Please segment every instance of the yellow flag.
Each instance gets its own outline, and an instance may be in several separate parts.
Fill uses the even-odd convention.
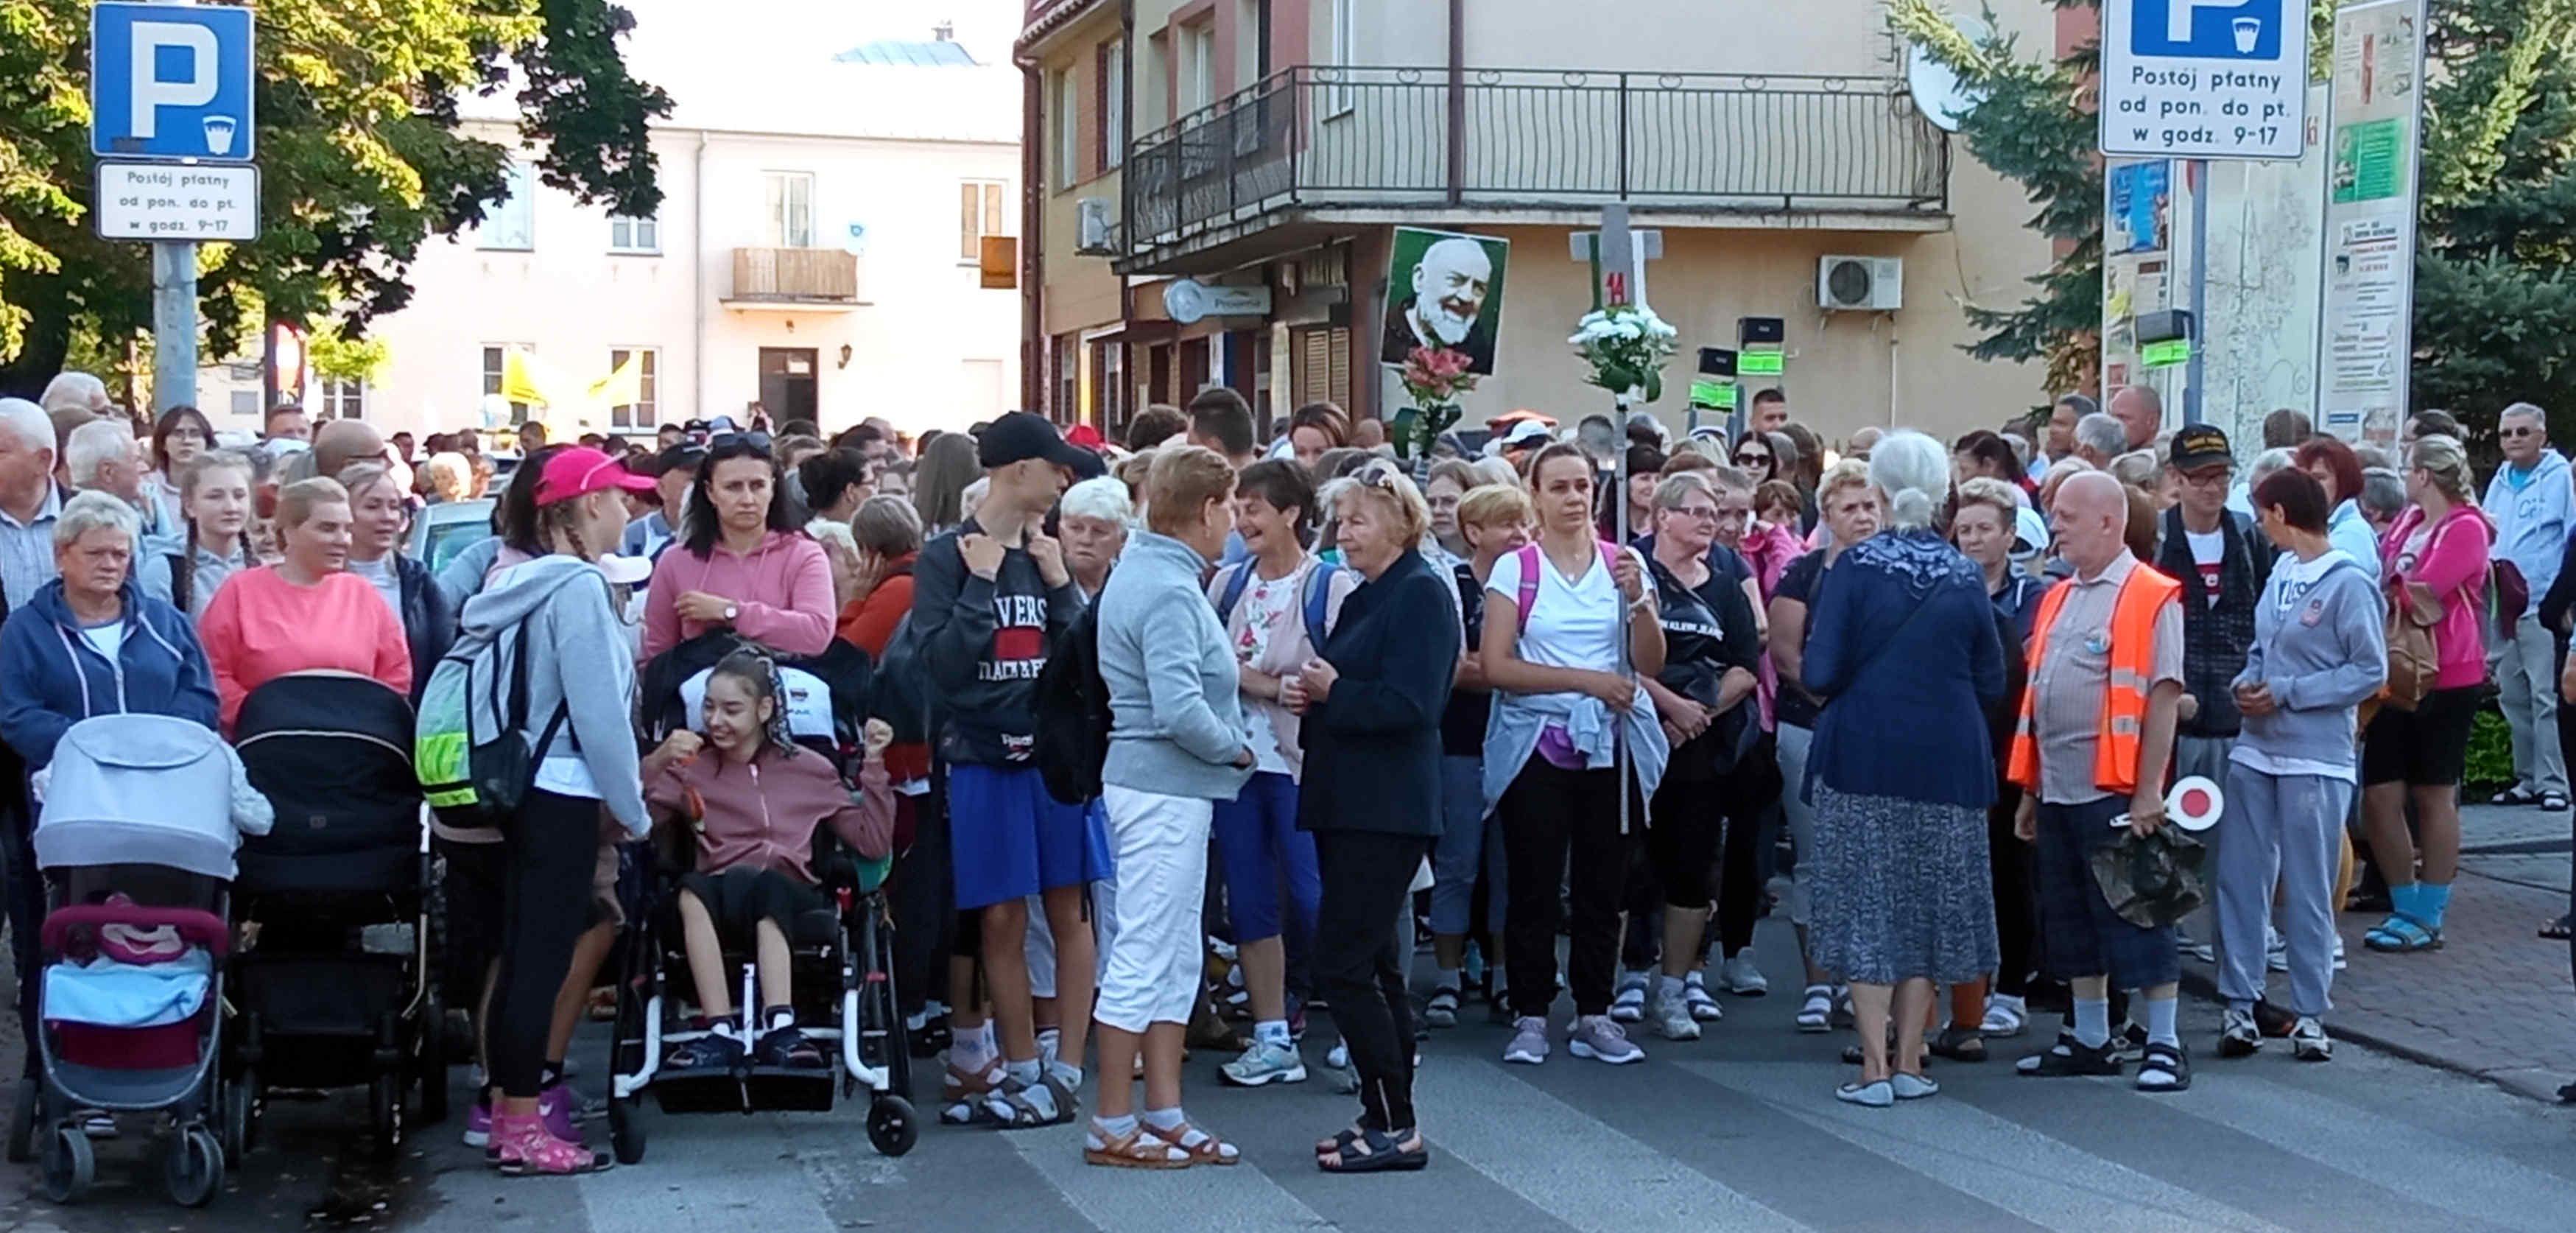
[[[512,347],[505,355],[500,394],[512,402],[551,406],[556,399],[549,396],[548,387],[554,385],[526,352]]]
[[[591,384],[588,390],[588,401],[592,407],[605,409],[642,402],[641,369],[641,350],[630,354],[625,362],[617,366],[613,372]]]

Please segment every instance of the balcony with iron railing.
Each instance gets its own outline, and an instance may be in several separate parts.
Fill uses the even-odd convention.
[[[1303,66],[1287,69],[1132,143],[1125,170],[1123,271],[1140,272],[1254,229],[1279,212],[1504,211],[1589,210],[1619,200],[1641,214],[1770,215],[1833,212],[1939,219],[1947,212],[1949,153],[1946,135],[1917,112],[1902,80],[1851,77],[1534,70],[1469,70],[1454,82],[1446,69]]]

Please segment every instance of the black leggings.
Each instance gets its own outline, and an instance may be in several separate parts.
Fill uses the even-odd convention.
[[[2034,945],[2034,907],[2031,845],[2019,839],[2014,828],[2022,791],[2008,783],[1999,789],[1997,800],[1989,811],[1989,849],[1994,908],[2000,944],[2000,963],[1992,992],[2017,998],[2025,994],[2029,977],[2038,965]]]
[[[1565,770],[1534,752],[1498,804],[1506,858],[1508,901],[1504,934],[1511,1008],[1516,1017],[1545,1017],[1556,994],[1556,939],[1560,913],[1559,886],[1570,889],[1571,922],[1567,982],[1579,1015],[1604,1015],[1610,1007],[1620,947],[1621,903],[1632,848],[1631,835],[1621,832],[1619,810],[1620,770]],[[1631,781],[1631,831],[1646,816]]]
[[[501,825],[507,853],[503,927],[498,976],[485,1027],[491,1077],[506,1098],[531,1099],[539,1097],[554,1006],[578,940],[591,919],[592,883],[598,854],[600,801],[530,789],[517,812]]]
[[[1412,1100],[1414,1033],[1405,975],[1414,943],[1409,926],[1400,937],[1392,924],[1407,902],[1407,890],[1433,841],[1426,836],[1330,830],[1314,832],[1321,891],[1315,933],[1314,965],[1319,991],[1328,998],[1360,1082],[1363,1128],[1396,1132],[1416,1126]]]
[[[1652,799],[1645,849],[1654,880],[1659,884],[1664,906],[1688,910],[1710,908],[1713,896],[1713,876],[1724,820],[1722,813],[1722,781],[1706,780],[1683,782],[1668,779]]]

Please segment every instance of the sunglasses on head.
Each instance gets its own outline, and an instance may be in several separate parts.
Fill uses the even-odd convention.
[[[714,450],[737,446],[765,452],[771,449],[773,441],[769,433],[758,431],[739,431],[716,434],[709,439],[708,448]]]

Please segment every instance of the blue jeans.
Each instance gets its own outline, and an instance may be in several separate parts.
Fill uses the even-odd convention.
[[[1289,994],[1300,1001],[1311,988],[1308,961],[1322,889],[1313,837],[1297,828],[1299,790],[1292,776],[1275,772],[1256,772],[1235,800],[1214,802],[1212,826],[1227,892],[1228,910],[1237,946],[1279,937],[1286,951]]]
[[[1476,882],[1485,851],[1485,824],[1481,757],[1474,755],[1453,755],[1442,758],[1442,819],[1444,828],[1431,853],[1435,881],[1430,893],[1429,919],[1432,932],[1441,935],[1463,935],[1468,931]]]

